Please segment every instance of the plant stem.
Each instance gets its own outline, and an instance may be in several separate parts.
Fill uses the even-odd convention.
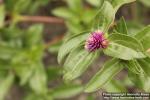
[[[54,17],[40,16],[20,16],[21,18],[20,17],[19,21],[26,22],[33,22],[46,23],[53,23],[60,24],[64,24],[64,20],[59,18]]]

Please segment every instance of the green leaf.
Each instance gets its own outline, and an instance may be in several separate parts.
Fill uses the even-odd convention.
[[[11,62],[11,66],[16,74],[20,79],[20,83],[21,85],[25,85],[27,83],[31,80],[31,77],[33,77],[35,73],[39,73],[35,71],[39,70],[43,71],[40,68],[41,64],[38,65],[38,64],[41,60],[43,58],[41,58],[43,54],[40,53],[42,52],[41,48],[37,47],[39,48],[33,48],[33,49],[28,51],[28,50],[20,52],[17,53],[13,58]],[[41,77],[43,77],[42,75],[44,74],[41,74]],[[42,81],[41,84],[43,84]]]
[[[27,0],[29,1],[23,0],[18,0],[12,1],[14,0],[6,0],[4,1],[7,11],[15,13],[24,13],[24,12],[28,13],[32,13],[32,15],[34,11],[37,10],[38,7],[42,5],[46,5],[49,1],[50,0],[36,0],[36,2],[33,0]],[[23,6],[20,6],[21,5]]]
[[[150,82],[150,77],[146,77],[144,83],[143,90],[147,91],[145,92],[150,92],[150,84],[149,86]]]
[[[48,51],[52,53],[58,53],[59,49],[62,44],[62,41],[59,42],[54,44],[53,44],[49,46]]]
[[[148,57],[143,59],[137,60],[139,64],[147,76],[150,76],[150,72],[149,74],[150,70],[150,57],[149,59]]]
[[[115,15],[118,9],[124,4],[129,3],[134,1],[136,0],[112,0],[110,1],[104,1],[104,2],[101,8],[100,9],[100,10],[96,16],[94,23],[94,27],[93,28],[102,30],[105,34],[108,30],[110,26],[114,21],[115,17]]]
[[[62,69],[59,65],[59,67],[55,66],[50,66],[46,69],[48,80],[50,81],[54,79],[57,79],[58,77],[62,77],[60,76],[64,73],[62,73]]]
[[[122,17],[117,24],[117,26],[115,28],[118,33],[128,34],[128,32],[127,28],[126,23],[123,17]]]
[[[83,90],[83,86],[79,85],[72,84],[70,85],[66,85],[56,88],[54,90],[53,89],[51,93],[50,91],[50,93],[54,99],[65,99],[78,95],[76,94],[80,94]]]
[[[14,9],[13,11],[16,12],[20,12],[20,13],[25,11],[29,6],[30,3],[32,3],[31,0],[25,1],[27,0],[18,0],[15,2]],[[20,6],[21,5],[23,6]]]
[[[64,68],[65,71],[69,71],[72,70],[72,69],[75,64],[75,62],[76,64],[79,59],[84,59],[86,55],[87,56],[89,53],[89,52],[85,50],[81,47],[76,47],[78,48],[73,49],[69,54],[66,60],[65,59]]]
[[[81,10],[82,12],[82,0],[66,0],[67,3],[69,7],[73,12],[80,13]]]
[[[30,12],[27,12],[32,14],[36,11],[39,10],[40,6],[45,6],[52,0],[36,0],[36,2],[33,0],[32,0],[32,4],[31,2],[28,8],[28,11]]]
[[[64,7],[59,7],[61,8],[57,8],[52,11],[52,13],[56,16],[61,17],[65,19],[69,19],[75,17],[74,13],[72,12],[68,9]]]
[[[96,97],[95,96],[91,94],[92,95],[88,95],[87,98],[87,100],[95,100]]]
[[[97,29],[95,30],[99,29],[103,31],[103,32],[107,32],[110,26],[113,22],[115,17],[115,11],[112,5],[107,1],[106,0],[98,13],[95,18],[93,24],[94,22],[94,27],[93,25],[94,30]]]
[[[135,34],[135,38],[140,39],[138,40],[142,40],[146,37],[149,36],[150,29],[150,25],[149,25],[143,29],[139,32]]]
[[[144,70],[143,69],[140,65],[137,60],[133,59],[134,60],[131,60],[127,62],[125,62],[126,67],[131,71],[136,74],[142,74],[140,75],[144,74]]]
[[[135,51],[135,50],[129,48],[119,44],[115,43],[110,43],[109,47],[104,51],[105,54],[109,56],[116,57],[114,58],[119,58],[125,60],[131,60],[135,58],[145,58],[146,57],[143,53]]]
[[[14,81],[14,76],[11,72],[9,75],[8,73],[8,76],[3,79],[4,80],[0,82],[0,100],[4,100],[6,95],[8,94],[9,90],[11,87]]]
[[[0,45],[0,58],[6,60],[11,59],[19,50],[18,49],[13,47],[6,43],[1,42]]]
[[[93,92],[101,88],[109,81],[119,72],[123,69],[123,67],[120,62],[121,61],[117,59],[113,59],[111,60],[106,63],[105,64],[101,70],[100,68],[100,71],[96,73],[96,74],[88,83],[85,88],[85,92]]]
[[[19,52],[12,58],[11,62],[11,66],[13,69],[15,73],[20,79],[20,83],[21,85],[25,85],[29,80],[29,79],[32,75],[33,71],[33,65],[31,59],[28,58],[28,53],[26,52],[21,51],[23,52]]]
[[[135,34],[135,38],[141,42],[142,42],[144,49],[146,50],[150,48],[150,43],[149,45],[150,41],[150,25],[149,25],[143,29],[139,32]]]
[[[21,64],[23,65],[19,64],[21,65],[17,64],[15,65],[13,65],[16,75],[20,78],[20,85],[25,85],[29,80],[32,75],[33,71],[33,66],[28,64]]]
[[[115,10],[116,13],[117,11],[122,5],[136,1],[137,0],[111,0],[111,4],[112,4]]]
[[[112,80],[103,86],[104,89],[108,92],[126,92],[127,91],[124,85],[124,84],[121,83],[121,81],[113,79],[114,80]]]
[[[24,96],[26,97],[22,100],[53,100],[51,96],[52,95],[45,95],[47,96],[43,95],[45,96],[41,95],[34,94],[32,91],[31,93],[29,92],[27,96]]]
[[[30,83],[29,81],[30,85],[30,86],[35,93],[38,94],[43,94],[47,92],[47,78],[46,73],[44,69],[44,65],[43,67],[42,63],[36,63],[34,67],[34,71],[32,75],[32,77],[30,77]]]
[[[71,80],[72,80],[78,77],[85,72],[90,64],[96,59],[98,54],[96,53],[98,52],[91,53],[87,51],[82,47],[83,45],[82,46],[71,51],[71,52],[66,60],[64,64],[65,74],[64,73],[64,78],[66,81]]]
[[[143,87],[145,78],[143,75],[132,73],[134,72],[128,71],[128,76],[131,81],[136,87],[141,88]],[[144,80],[143,81],[143,79],[144,79]]]
[[[11,68],[9,60],[2,60],[2,59],[0,59],[0,70],[1,72],[0,72],[0,77],[3,76],[3,73],[5,73],[5,71],[9,70]],[[2,74],[2,75],[1,75]]]
[[[42,35],[43,27],[42,25],[34,25],[32,26],[26,31],[25,36],[25,46],[29,46],[29,47],[34,45],[41,44],[42,38],[41,39]]]
[[[131,72],[130,71],[128,75],[129,77],[129,78],[132,82],[137,88],[142,89],[146,92],[150,92],[150,84],[149,86],[150,82],[150,77],[149,77],[145,75],[135,74]]]
[[[86,0],[87,2],[96,7],[99,7],[103,4],[104,0]]]
[[[145,6],[150,7],[150,1],[148,0],[137,0],[139,1],[145,5]]]
[[[141,31],[139,30],[145,26],[141,24],[141,23],[133,21],[126,21],[127,26],[128,28],[129,34],[133,36],[134,35],[138,32]]]
[[[86,26],[90,26],[91,28],[91,22],[93,21],[93,17],[94,18],[97,11],[98,10],[92,9],[89,9],[85,10],[82,16],[80,17],[82,17],[81,19],[83,22],[85,27]],[[86,30],[88,29],[87,27]],[[81,24],[81,23],[80,22],[80,24]],[[83,25],[82,24],[82,26],[83,26]]]
[[[10,42],[11,46],[13,43],[11,42],[10,41],[15,41],[15,42],[20,39],[21,41],[21,38],[24,32],[17,27],[3,27],[5,28],[1,28],[0,31],[1,38],[4,40],[7,40],[8,44]],[[22,44],[22,42],[19,43]],[[16,47],[16,45],[13,46]],[[14,44],[15,44],[16,43],[14,43]]]
[[[143,51],[143,47],[142,44],[135,39],[135,38],[122,34],[111,34],[108,38],[110,42],[109,46],[104,50],[104,52],[106,55],[118,58],[125,60],[131,60],[135,58],[142,58],[146,57],[143,53],[144,49]]]
[[[3,27],[4,23],[5,16],[5,12],[4,5],[0,5],[0,28]]]
[[[110,41],[111,42],[113,42],[121,44],[125,46],[127,46],[133,49],[140,51],[144,51],[144,49],[141,43],[136,39],[130,36],[122,34],[116,33],[111,34],[108,38]]]
[[[72,21],[66,21],[66,26],[68,27],[69,35],[74,35],[79,33],[83,31],[84,30],[82,25],[79,23],[76,22],[78,21],[75,22],[71,20]]]
[[[61,47],[60,48],[58,54],[58,62],[61,63],[62,61],[72,49],[73,49],[86,40],[86,38],[90,35],[87,33],[82,33],[77,35],[76,35],[65,41]]]
[[[23,0],[14,0],[16,1],[10,0],[6,0],[4,1],[6,6],[7,11],[8,11],[16,13],[21,13],[25,11],[26,9],[27,11],[27,7],[28,8],[30,4],[32,4],[32,2],[31,2],[32,0],[27,0],[29,1]],[[20,6],[21,5],[23,6]]]
[[[139,72],[141,73],[137,74],[136,75],[133,71],[129,71],[129,77],[131,80],[137,87],[142,89],[146,91],[147,92],[149,92],[150,90],[150,86],[148,85],[150,82],[150,72],[149,74],[150,68],[150,58],[146,57],[148,58],[140,59],[138,59],[136,63],[138,64],[135,65],[130,67],[136,67],[134,66],[141,67],[139,68],[143,70]],[[141,72],[144,71],[144,74],[142,73]],[[129,66],[128,63],[127,66]]]
[[[12,11],[14,8],[14,6],[16,2],[15,2],[11,0],[5,0],[4,3],[5,3],[5,7],[7,11]]]

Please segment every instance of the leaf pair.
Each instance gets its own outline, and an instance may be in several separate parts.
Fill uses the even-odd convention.
[[[65,80],[72,80],[78,77],[84,73],[92,62],[96,59],[98,54],[97,53],[97,52],[90,53],[83,48],[79,48],[81,47],[77,48],[71,51],[71,52],[67,58],[64,64],[64,68],[65,72],[64,77]]]
[[[58,62],[61,63],[62,63],[64,58],[67,57],[64,63],[64,79],[67,80],[72,80],[80,76],[88,67],[93,61],[96,57],[97,55],[96,51],[95,53],[90,53],[83,48],[84,47],[83,44],[88,36],[90,35],[86,33],[82,33],[82,34],[77,35],[64,42],[64,43],[60,48],[58,55]]]

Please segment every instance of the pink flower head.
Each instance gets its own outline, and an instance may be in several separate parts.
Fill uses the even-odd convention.
[[[96,50],[100,48],[106,48],[107,47],[109,42],[108,41],[104,36],[104,33],[103,32],[98,30],[99,31],[92,32],[88,39],[86,41],[85,45],[85,49],[91,52]]]

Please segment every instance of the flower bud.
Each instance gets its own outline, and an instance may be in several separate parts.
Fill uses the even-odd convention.
[[[92,32],[88,39],[86,41],[85,45],[85,49],[91,52],[101,48],[106,49],[104,48],[108,48],[107,47],[109,43],[109,42],[105,37],[103,32],[98,30],[99,31]]]

